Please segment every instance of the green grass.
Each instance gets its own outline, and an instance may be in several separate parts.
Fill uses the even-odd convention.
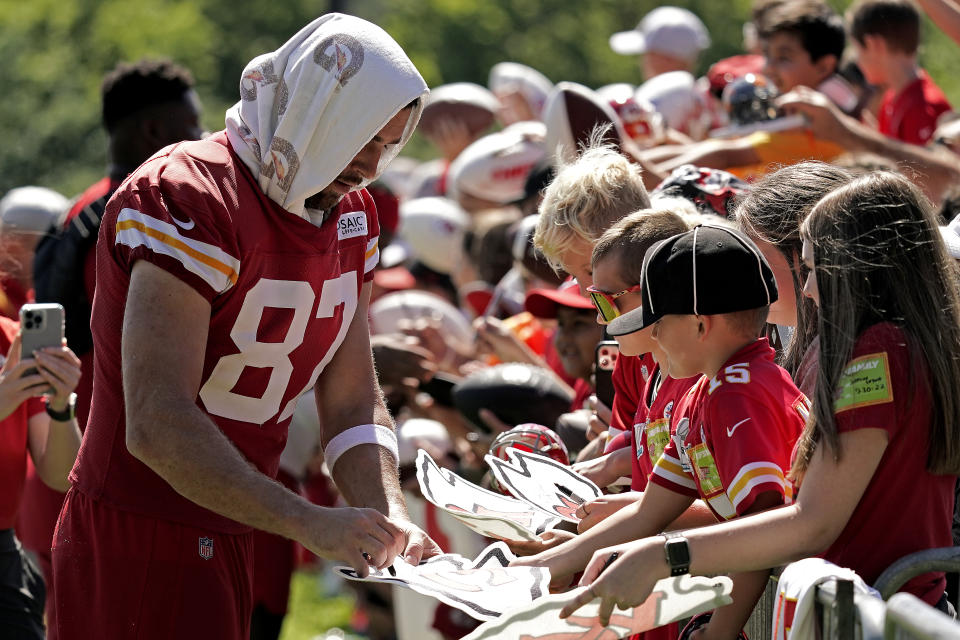
[[[281,632],[280,640],[311,640],[332,628],[347,629],[355,600],[351,595],[327,594],[322,572],[310,571],[296,571],[292,579],[288,613]]]

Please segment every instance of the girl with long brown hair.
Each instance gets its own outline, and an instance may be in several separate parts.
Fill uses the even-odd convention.
[[[800,225],[815,204],[832,190],[853,179],[853,175],[846,170],[823,162],[809,161],[783,167],[760,180],[739,200],[734,211],[735,222],[755,242],[773,270],[778,283],[779,299],[771,305],[768,322],[777,326],[780,345],[778,363],[789,372],[800,389],[808,394],[812,392],[809,359],[803,359],[817,332],[817,315],[815,302],[801,294],[809,269],[802,263]]]
[[[954,476],[960,474],[960,404],[955,395],[960,386],[960,301],[956,268],[946,255],[930,206],[916,187],[903,177],[881,172],[858,179],[831,192],[814,207],[802,227],[804,261],[811,270],[804,291],[819,307],[818,330],[820,346],[813,410],[795,454],[792,472],[800,492],[794,504],[713,526],[683,532],[691,574],[712,575],[769,568],[816,555],[858,572],[869,583],[899,557],[924,549],[951,545]],[[569,615],[586,601],[601,597],[600,622],[606,623],[614,605],[631,606],[644,602],[656,580],[670,576],[663,537],[654,537],[597,551],[586,569],[580,584],[591,586],[568,605],[561,615]],[[945,607],[943,574],[926,574],[908,582],[903,588],[930,603]]]

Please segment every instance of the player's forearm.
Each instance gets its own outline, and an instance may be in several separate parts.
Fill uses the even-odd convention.
[[[349,449],[339,457],[330,472],[341,494],[351,506],[373,508],[391,517],[407,518],[406,507],[399,484],[397,460],[385,448],[375,444],[362,444]],[[349,407],[331,416],[329,411],[322,411],[323,441],[324,446],[336,435],[354,426],[362,424],[377,424],[393,429],[394,425],[378,387],[372,386],[367,391],[364,398],[359,399]]]
[[[406,508],[398,478],[397,463],[389,452],[377,445],[367,444],[352,448],[342,455],[331,472],[339,490],[349,504],[353,506],[373,508],[392,518],[408,519]]]
[[[315,507],[262,473],[249,463],[206,414],[193,404],[160,401],[139,406],[138,417],[128,415],[127,444],[129,450],[188,500],[223,516],[252,527],[294,539],[300,539],[299,527],[305,512]]]

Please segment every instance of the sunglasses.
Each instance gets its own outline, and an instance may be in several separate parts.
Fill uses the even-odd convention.
[[[620,310],[616,306],[616,299],[630,293],[641,291],[641,285],[637,284],[621,291],[614,293],[610,293],[599,290],[593,286],[586,288],[590,298],[602,319],[608,323],[621,314]]]

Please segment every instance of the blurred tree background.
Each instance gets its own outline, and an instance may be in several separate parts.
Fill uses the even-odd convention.
[[[512,60],[535,66],[554,81],[571,80],[595,87],[614,81],[639,82],[637,60],[612,53],[607,42],[611,33],[633,27],[645,13],[661,3],[654,0],[595,0],[577,4],[562,0],[244,0],[0,0],[0,54],[8,63],[4,74],[7,92],[0,103],[0,194],[25,183],[49,186],[71,197],[104,174],[106,141],[99,123],[99,84],[102,76],[121,60],[134,60],[142,56],[167,57],[192,69],[204,107],[204,124],[212,131],[223,127],[223,110],[237,99],[239,75],[246,62],[256,55],[275,48],[313,18],[335,8],[379,23],[398,40],[432,86],[457,80],[486,84],[488,71],[497,61]],[[714,45],[702,56],[702,65],[741,51],[741,26],[749,14],[750,0],[676,0],[675,4],[689,8],[702,17],[710,30]],[[955,105],[960,105],[960,78],[950,73],[950,65],[960,60],[960,49],[928,22],[921,61]],[[830,0],[841,11],[849,0]]]

